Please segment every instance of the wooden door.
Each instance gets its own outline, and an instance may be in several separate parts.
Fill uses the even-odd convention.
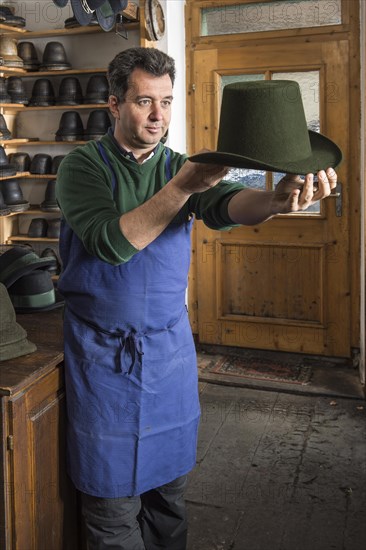
[[[194,246],[195,258],[197,329],[199,342],[252,348],[277,350],[343,357],[349,357],[351,353],[351,324],[350,313],[351,279],[349,255],[349,187],[356,184],[348,179],[349,145],[349,44],[347,40],[295,42],[284,43],[232,45],[222,44],[220,48],[206,47],[192,52],[192,132],[191,149],[196,152],[203,148],[216,149],[216,144],[222,87],[225,83],[233,80],[286,78],[300,80],[302,92],[310,98],[309,111],[318,112],[319,130],[337,143],[344,152],[344,162],[338,171],[341,184],[337,190],[341,195],[337,198],[327,198],[312,212],[278,216],[258,226],[235,228],[227,232],[212,231],[197,221]],[[245,173],[244,180],[251,185],[273,188],[275,174]]]

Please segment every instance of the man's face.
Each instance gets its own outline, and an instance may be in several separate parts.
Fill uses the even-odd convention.
[[[115,130],[114,134],[118,142],[128,150],[152,150],[166,133],[171,119],[172,83],[168,74],[161,77],[156,77],[137,67],[131,74],[129,87],[124,102],[118,103],[116,96],[110,96],[109,101],[110,110],[115,119]]]

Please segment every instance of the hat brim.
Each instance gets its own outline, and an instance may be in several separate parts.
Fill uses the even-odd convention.
[[[106,32],[108,32],[114,28],[116,21],[116,15],[113,11],[108,1],[100,7],[96,9],[96,15],[99,26]]]
[[[85,26],[89,24],[92,19],[93,15],[93,12],[89,13],[84,10],[81,4],[80,0],[71,0],[71,2],[72,10],[76,19],[80,25]]]
[[[336,168],[342,162],[342,153],[338,146],[328,138],[320,133],[309,130],[309,137],[312,151],[312,155],[307,158],[295,161],[290,159],[285,159],[269,163],[262,159],[256,159],[231,153],[219,151],[200,153],[188,157],[189,161],[209,164],[216,164],[236,168],[285,173],[291,173],[300,175],[304,175],[308,173],[315,173],[329,167]]]
[[[53,265],[54,261],[52,258],[48,257],[43,258],[39,258],[25,265],[23,257],[16,261],[12,262],[9,266],[0,273],[0,281],[7,289],[13,284],[20,278],[36,269],[46,269],[52,265]]]

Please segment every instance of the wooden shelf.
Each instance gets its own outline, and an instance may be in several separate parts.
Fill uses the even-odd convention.
[[[97,67],[99,68],[94,68],[85,68],[79,69],[77,68],[61,70],[36,71],[26,71],[21,75],[24,77],[31,77],[35,78],[39,77],[52,76],[76,75],[83,74],[106,73],[108,69]]]
[[[29,139],[23,138],[25,139],[16,139],[4,141],[0,141],[0,145],[2,145],[5,149],[9,147],[20,145],[29,146],[39,145],[43,146],[68,145],[83,145],[87,143],[87,140],[77,141],[42,141],[34,139]]]
[[[39,205],[30,205],[30,209],[21,212],[15,213],[10,214],[13,215],[35,215],[39,216],[48,215],[56,215],[60,216],[62,212],[58,211],[46,211],[41,209]]]
[[[13,242],[21,242],[25,241],[34,242],[51,242],[56,243],[60,240],[58,238],[54,238],[42,237],[37,238],[27,237],[29,236],[25,234],[23,235],[17,235],[8,237],[7,242],[7,244],[11,244]]]
[[[0,76],[10,75],[13,76],[13,75],[20,76],[25,76],[27,73],[24,69],[20,68],[11,67],[7,67],[3,65],[1,65],[0,68]]]
[[[5,149],[8,145],[10,147],[19,145],[40,144],[40,141],[36,138],[13,138],[15,139],[5,140],[0,140],[0,145],[4,147]]]
[[[1,34],[9,36],[15,35],[18,38],[22,35],[26,34],[28,32],[25,28],[17,27],[0,23],[0,28]]]
[[[7,180],[11,179],[24,178],[28,177],[30,173],[28,172],[18,172],[14,175],[8,176],[2,176],[0,177],[0,181]]]
[[[0,24],[0,31],[8,36],[12,36],[23,39],[44,38],[59,36],[74,36],[92,34],[100,34],[106,32],[98,25],[83,26],[72,28],[50,29],[39,31],[31,31],[14,27],[10,27],[9,25]],[[127,21],[122,23],[126,30],[140,30],[139,22],[129,22]],[[112,30],[108,32],[113,32],[113,28]]]
[[[0,181],[4,180],[13,179],[25,179],[36,180],[40,179],[43,180],[47,179],[47,180],[56,178],[56,174],[35,174],[28,172],[17,172],[16,175],[5,177],[0,177]]]
[[[108,108],[108,103],[98,104],[88,104],[66,105],[51,105],[46,107],[44,106],[29,106],[21,104],[0,104],[0,109],[7,113],[16,112],[38,111],[61,110],[67,110],[90,109],[104,109]]]

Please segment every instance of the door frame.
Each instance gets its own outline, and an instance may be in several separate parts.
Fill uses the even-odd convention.
[[[298,42],[340,40],[347,40],[349,44],[349,96],[351,106],[360,105],[360,5],[359,0],[342,0],[342,24],[323,27],[315,27],[276,31],[255,32],[244,34],[199,37],[200,10],[207,7],[224,6],[255,3],[259,0],[186,0],[186,49],[187,123],[187,149],[190,154],[195,152],[194,127],[194,82],[192,58],[194,51],[203,49],[226,48],[274,43]],[[361,306],[365,301],[364,291],[361,287],[361,266],[361,246],[364,253],[364,233],[364,223],[361,228],[362,213],[360,207],[363,198],[361,180],[361,153],[360,144],[361,130],[359,118],[359,109],[354,108],[350,110],[350,180],[359,181],[360,185],[350,190],[350,241],[353,245],[350,251],[351,271],[351,346],[355,353],[354,363],[359,362],[362,382],[364,378],[365,351],[360,339],[366,324],[360,313],[365,311]],[[197,267],[193,253],[189,284],[189,310],[193,332],[197,332],[198,321],[197,308]],[[276,0],[260,0],[269,3]],[[193,242],[195,242],[195,232],[193,232]]]

